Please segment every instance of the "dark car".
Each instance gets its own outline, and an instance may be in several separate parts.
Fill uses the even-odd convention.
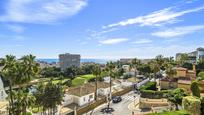
[[[111,113],[115,110],[113,108],[109,108],[108,107],[101,109],[101,112],[104,113]]]
[[[121,96],[116,96],[112,97],[112,99],[113,103],[117,103],[122,101],[122,100]]]

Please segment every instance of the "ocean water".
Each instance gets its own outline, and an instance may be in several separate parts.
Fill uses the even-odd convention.
[[[109,61],[115,61],[113,60],[99,59],[81,59],[81,62],[93,62],[103,64],[107,63]],[[38,61],[43,61],[49,63],[50,63],[57,62],[55,63],[59,62],[59,59],[35,59]]]

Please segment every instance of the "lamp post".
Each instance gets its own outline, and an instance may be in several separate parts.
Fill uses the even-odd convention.
[[[135,100],[136,96],[134,94],[134,107],[136,105],[135,102]]]

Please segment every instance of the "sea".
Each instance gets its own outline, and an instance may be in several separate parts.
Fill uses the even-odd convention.
[[[92,62],[101,64],[105,64],[109,61],[115,61],[115,60],[101,59],[81,59],[81,63],[86,62]],[[38,61],[43,61],[49,63],[54,63],[52,62],[57,63],[59,62],[59,59],[35,59]]]

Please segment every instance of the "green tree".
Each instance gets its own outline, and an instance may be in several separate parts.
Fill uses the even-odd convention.
[[[73,66],[72,67],[66,68],[63,73],[64,73],[64,76],[67,77],[68,77],[73,80],[77,75],[80,75],[80,68]]]
[[[198,74],[199,80],[204,80],[204,71],[203,71]]]
[[[110,88],[109,95],[108,103],[108,107],[109,109],[111,99],[112,87],[112,79],[114,76],[114,72],[116,67],[114,63],[112,62],[107,62],[106,67],[106,71],[107,71],[110,78],[109,87]]]
[[[193,96],[200,97],[200,91],[199,86],[197,81],[193,81],[191,84],[191,88],[192,94]]]
[[[171,80],[172,81],[174,77],[177,73],[176,69],[173,68],[173,65],[169,64],[168,64],[166,68],[166,73],[169,79],[170,79],[169,86],[170,88],[172,84]]]
[[[48,112],[48,115],[50,114],[52,115],[56,112],[54,112],[58,105],[60,105],[63,100],[64,93],[63,88],[60,84],[55,84],[50,81],[50,83],[49,81],[46,85],[40,84],[38,85],[36,89],[38,91],[34,92],[35,99],[36,97],[36,103],[35,103],[38,107],[40,107],[38,106],[43,107],[43,112]]]
[[[56,67],[45,67],[47,68],[43,68],[40,73],[43,77],[58,77],[62,75],[61,69]]]
[[[184,53],[182,55],[181,53],[180,59],[178,61],[178,65],[182,66],[188,59],[188,54]]]
[[[143,65],[139,66],[138,71],[142,73],[140,74],[146,75],[144,76],[149,76],[151,72],[151,68],[150,65],[146,64],[141,64]]]
[[[9,114],[11,115],[13,112],[13,107],[14,103],[13,98],[12,88],[14,84],[16,81],[13,80],[16,80],[16,61],[17,63],[15,56],[11,55],[6,55],[6,56],[1,62],[1,63],[3,66],[3,68],[1,72],[2,76],[9,81],[9,98],[10,96],[9,105],[10,105],[9,110]]]
[[[183,96],[184,97],[188,95],[185,91],[184,89],[177,88],[177,89],[170,91],[167,95],[168,101],[172,102],[173,103],[174,103],[176,111],[177,109],[178,111],[178,105],[181,105],[182,103]]]
[[[9,88],[10,94],[9,92],[10,102],[10,106],[9,110],[10,114],[14,114],[14,107],[13,109],[14,104],[14,100],[12,90],[13,85],[19,85],[28,83],[31,79],[32,78],[38,75],[39,70],[39,66],[35,61],[35,56],[31,55],[27,55],[22,57],[18,62],[15,57],[16,56],[8,55],[7,55],[5,59],[3,59],[1,63],[3,64],[3,68],[1,74],[2,72],[3,77],[4,77],[9,80]],[[26,113],[26,106],[25,106],[22,111],[23,113],[21,114],[25,115]]]
[[[139,59],[135,58],[133,59],[132,60],[131,65],[134,69],[135,74],[134,72],[135,76],[135,82],[137,78],[136,78],[138,73],[136,72],[138,72],[137,68],[141,65],[141,61]]]
[[[95,75],[96,76],[95,81],[95,100],[97,100],[97,96],[98,82],[98,78],[101,74],[101,69],[99,65],[97,64],[93,66],[95,67],[94,68],[92,72],[94,76]]]
[[[154,60],[150,62],[150,66],[151,70],[154,74],[154,78],[156,78],[156,74],[160,71],[160,66],[157,62],[157,61]]]

